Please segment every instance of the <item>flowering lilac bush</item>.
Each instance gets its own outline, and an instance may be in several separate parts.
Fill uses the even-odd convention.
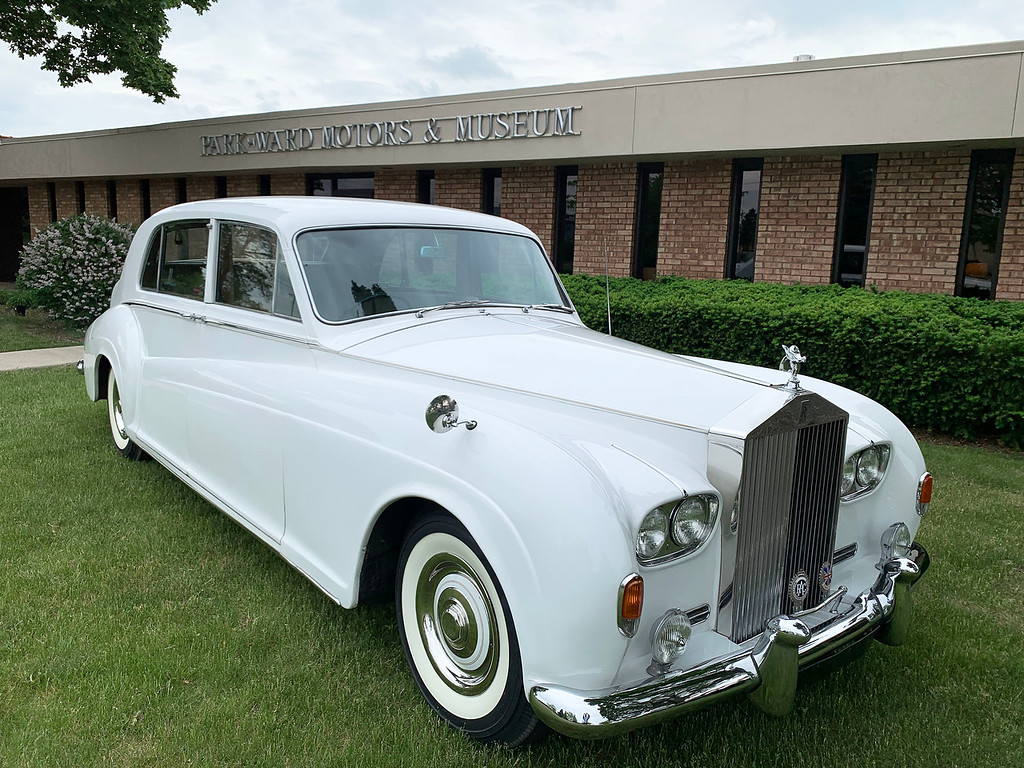
[[[37,306],[46,310],[54,317],[74,327],[85,328],[108,307],[113,287],[119,277],[135,228],[129,224],[122,224],[93,215],[83,214],[55,222],[39,232],[22,251],[18,282],[19,287],[35,291]]]

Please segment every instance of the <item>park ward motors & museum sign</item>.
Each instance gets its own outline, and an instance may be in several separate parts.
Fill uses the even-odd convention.
[[[374,121],[315,127],[304,127],[201,136],[201,157],[324,149],[340,149],[406,145],[414,143],[453,143],[582,135],[573,125],[575,113],[581,110],[581,106],[563,107],[470,114],[451,117]]]

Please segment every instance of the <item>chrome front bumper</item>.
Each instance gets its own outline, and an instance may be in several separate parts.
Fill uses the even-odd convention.
[[[812,632],[802,620],[782,615],[768,621],[762,634],[749,650],[712,660],[689,670],[676,670],[624,687],[588,692],[550,686],[535,686],[530,692],[529,700],[537,716],[552,729],[575,738],[591,739],[608,737],[670,718],[738,694],[749,693],[757,705],[770,714],[785,715],[792,707],[799,670],[827,659],[873,636],[889,645],[901,645],[908,635],[912,614],[911,588],[929,567],[928,553],[915,542],[911,549],[914,558],[895,558],[884,564],[874,585],[856,598],[846,612],[824,622]]]

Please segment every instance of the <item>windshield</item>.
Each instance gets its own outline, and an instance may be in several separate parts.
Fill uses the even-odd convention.
[[[383,313],[440,307],[484,304],[543,305],[568,306],[540,247],[530,238],[515,235],[466,230],[422,228],[369,228],[308,231],[297,236],[297,249],[317,313],[327,322],[338,322]]]

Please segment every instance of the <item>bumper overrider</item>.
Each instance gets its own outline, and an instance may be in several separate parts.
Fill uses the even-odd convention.
[[[529,700],[537,716],[552,729],[575,738],[593,739],[606,737],[675,717],[726,698],[747,693],[762,710],[775,715],[784,715],[792,708],[799,670],[828,659],[873,636],[885,644],[899,645],[905,642],[912,618],[911,589],[928,568],[929,558],[925,549],[914,541],[910,557],[896,557],[883,564],[874,586],[860,594],[846,610],[821,624],[812,632],[802,619],[781,615],[768,621],[763,632],[750,649],[715,659],[690,669],[670,671],[629,686],[596,691],[580,691],[552,686],[535,686],[530,693]]]

